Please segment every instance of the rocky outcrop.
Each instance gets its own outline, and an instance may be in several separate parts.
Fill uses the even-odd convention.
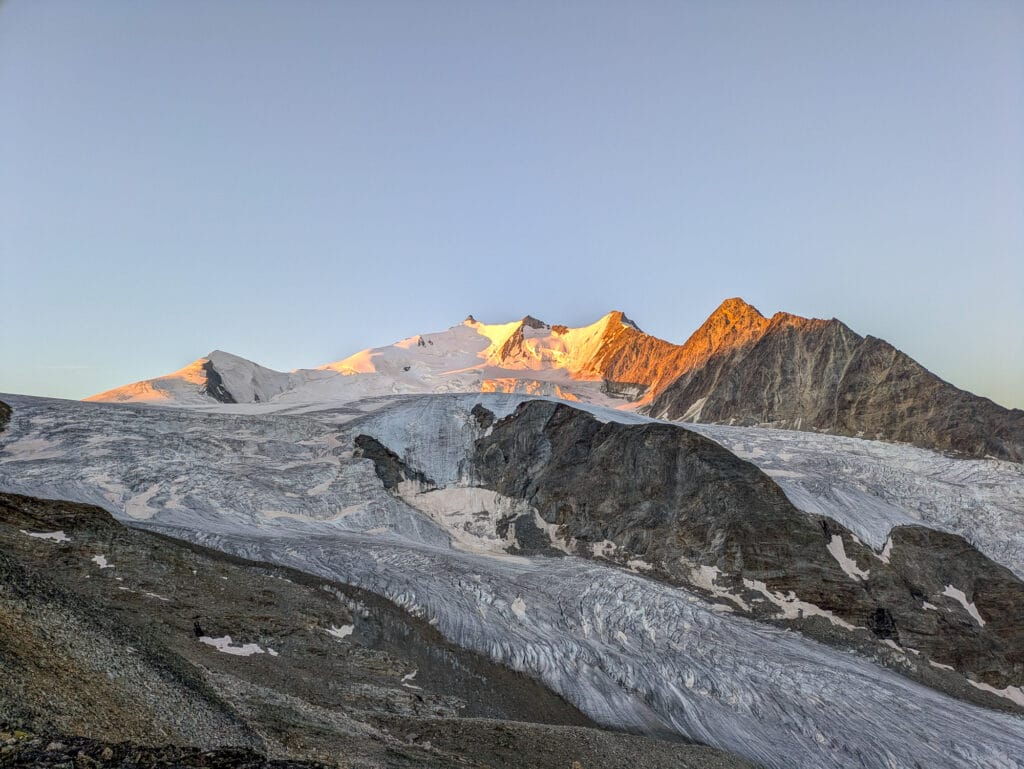
[[[590,719],[537,682],[445,641],[434,627],[370,592],[293,570],[247,561],[157,534],[121,526],[98,507],[5,494],[0,499],[0,719],[11,734],[0,758],[3,766],[65,765],[104,766],[291,767],[301,762],[370,767],[498,766],[492,757],[514,755],[525,765],[541,767],[625,767],[637,753],[651,756],[663,767],[746,767],[750,764],[709,748],[594,729]]]
[[[790,624],[819,640],[887,656],[894,650],[898,669],[908,666],[920,680],[966,697],[996,704],[983,687],[1010,692],[998,705],[1024,699],[1024,583],[957,536],[917,526],[895,528],[884,550],[876,554],[836,520],[798,511],[769,476],[708,439],[672,425],[603,423],[583,411],[550,402],[532,401],[523,404],[475,443],[468,482],[522,503],[558,530],[558,541],[528,525],[529,538],[516,538],[513,551],[543,555],[555,544],[580,556],[605,558],[673,583],[706,591],[730,609],[760,619]],[[960,672],[958,680],[939,680],[943,665]],[[513,524],[530,523],[531,516],[524,512]]]
[[[9,423],[12,412],[10,406],[0,400],[0,433],[4,430]]]
[[[767,426],[818,431],[900,442],[977,457],[991,456],[1018,462],[1024,461],[1024,410],[1002,408],[988,399],[963,391],[944,381],[883,340],[858,335],[838,320],[815,320],[779,313],[767,321],[753,308],[732,299],[716,311],[702,329],[710,327],[711,333],[697,333],[683,347],[695,347],[707,353],[696,365],[690,365],[645,408],[653,416],[673,420]],[[747,331],[730,335],[722,330],[736,325],[736,317]]]
[[[226,387],[222,377],[214,366],[213,361],[208,359],[202,365],[202,370],[205,377],[205,384],[202,389],[203,393],[211,397],[218,402],[228,404],[237,403],[236,399]],[[259,398],[257,394],[254,401],[258,402]]]

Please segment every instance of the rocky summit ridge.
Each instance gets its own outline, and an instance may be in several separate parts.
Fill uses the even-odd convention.
[[[178,406],[229,404],[286,404],[351,400],[374,395],[468,392],[523,393],[631,410],[670,421],[717,423],[816,431],[903,443],[970,456],[1024,462],[1024,413],[954,387],[882,339],[860,335],[838,319],[812,319],[780,311],[768,318],[742,298],[727,298],[683,344],[676,344],[645,333],[621,311],[611,311],[592,324],[575,328],[547,323],[529,315],[511,323],[486,324],[472,317],[442,332],[416,335],[387,346],[369,349],[313,369],[279,372],[218,350],[172,374],[127,385],[92,396],[91,401],[151,403]]]

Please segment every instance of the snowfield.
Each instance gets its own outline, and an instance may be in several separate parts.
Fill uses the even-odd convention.
[[[244,556],[274,562],[368,588],[431,621],[448,639],[541,679],[599,722],[654,733],[677,733],[735,752],[769,767],[1024,767],[1024,719],[953,700],[856,655],[821,645],[798,634],[732,615],[703,598],[616,567],[577,558],[528,558],[497,554],[484,547],[468,547],[459,501],[425,512],[384,490],[370,461],[353,457],[353,438],[369,434],[441,485],[454,484],[474,429],[469,410],[479,402],[501,417],[526,398],[522,395],[474,394],[443,396],[388,396],[345,403],[222,406],[196,410],[138,405],[95,404],[0,395],[14,410],[10,426],[0,437],[0,490],[98,504],[123,520]],[[919,449],[809,433],[687,424],[762,467],[775,478],[798,507],[838,519],[883,554],[890,527],[912,522],[960,533],[991,557],[1024,575],[1024,467],[1003,462],[957,460]],[[601,418],[638,423],[644,416],[584,405]],[[228,637],[203,641],[229,653],[238,653]]]

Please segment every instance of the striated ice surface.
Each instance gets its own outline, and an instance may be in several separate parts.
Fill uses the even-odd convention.
[[[615,569],[574,558],[555,559],[484,556],[347,536],[309,537],[294,541],[271,541],[242,534],[222,535],[162,529],[204,544],[253,558],[273,561],[371,589],[434,623],[446,637],[538,678],[602,723],[654,733],[674,732],[736,752],[769,767],[1024,767],[1024,720],[953,700],[851,654],[843,653],[783,630],[715,611],[694,595]]]
[[[715,440],[738,455],[758,465],[779,484],[798,508],[838,519],[878,550],[883,547],[892,526],[911,524],[931,526],[964,536],[984,553],[1024,577],[1024,465],[998,460],[957,458],[921,448],[862,439],[786,430],[689,424],[685,426]]]
[[[693,594],[599,563],[577,559],[498,556],[456,549],[445,526],[384,491],[369,461],[352,456],[352,438],[361,432],[372,435],[440,484],[454,482],[474,431],[470,408],[480,402],[502,417],[525,398],[512,395],[386,397],[352,404],[194,411],[2,396],[15,410],[9,429],[0,436],[0,489],[97,503],[126,521],[246,556],[274,562],[365,587],[430,620],[448,639],[543,680],[598,721],[651,733],[676,733],[736,752],[769,767],[1024,767],[1024,719],[956,701],[851,653],[844,653],[790,632],[724,613]],[[915,522],[963,532],[990,553],[1021,535],[1021,472],[1007,463],[954,460],[922,450],[802,433],[693,425],[774,473],[787,492],[804,509],[816,504],[880,548],[893,524]],[[642,422],[642,417],[594,408],[599,417]],[[966,497],[973,499],[973,518],[956,514]],[[878,502],[865,515],[854,491]],[[1012,547],[1005,548],[1004,561],[1021,570]]]

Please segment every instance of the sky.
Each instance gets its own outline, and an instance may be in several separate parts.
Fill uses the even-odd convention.
[[[174,370],[218,348],[281,370],[317,366],[369,347],[453,326],[470,313],[489,323],[533,315],[553,324],[584,325],[619,308],[651,334],[681,343],[725,297],[740,296],[764,311],[839,318],[857,331],[885,338],[948,381],[1014,408],[1024,403],[1024,2],[635,2],[291,1],[79,2],[0,0],[0,391],[75,398]]]

